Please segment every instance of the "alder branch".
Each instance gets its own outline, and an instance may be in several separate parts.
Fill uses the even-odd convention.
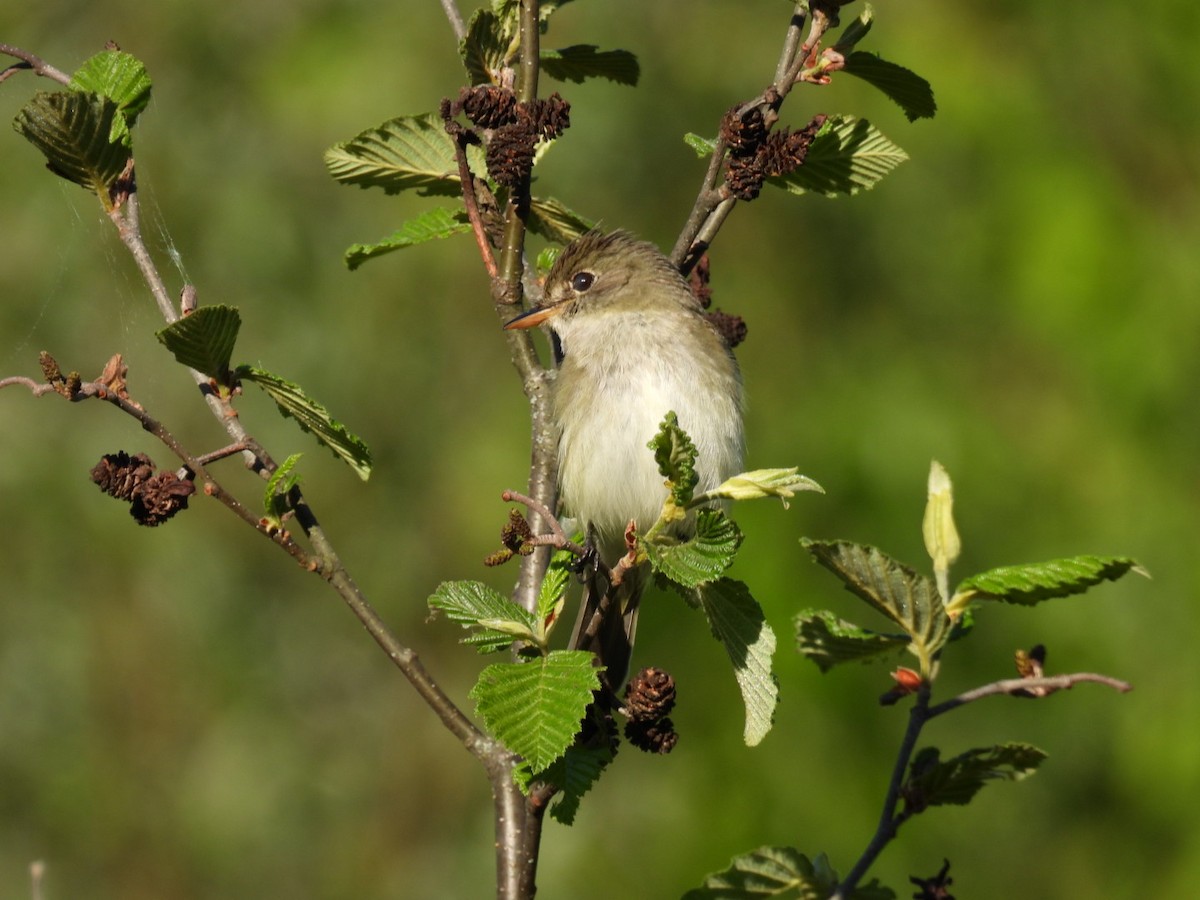
[[[1075,673],[1033,678],[1016,678],[997,681],[963,693],[929,709],[926,718],[931,719],[971,702],[991,696],[1008,695],[1031,699],[1039,699],[1061,690],[1069,690],[1077,684],[1088,682],[1103,684],[1123,694],[1134,689],[1130,683],[1098,673]]]
[[[441,0],[441,4],[444,12],[454,33],[457,42],[461,42],[466,37],[466,30],[464,21],[460,12],[457,7],[455,0]]]
[[[670,254],[671,260],[686,276],[712,241],[738,201],[720,180],[729,145],[726,138],[719,129],[708,167],[692,208]],[[801,44],[801,37],[808,16],[809,0],[800,0],[793,9],[772,83],[759,95],[735,107],[733,114],[739,117],[757,108],[761,111],[768,132],[778,119],[778,114],[784,100],[798,82],[806,64],[830,24],[828,17],[817,4],[812,4],[810,27],[807,38]]]

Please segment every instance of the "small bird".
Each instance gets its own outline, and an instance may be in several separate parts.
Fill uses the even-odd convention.
[[[624,531],[632,519],[642,534],[657,521],[667,492],[648,445],[671,410],[698,450],[696,493],[713,488],[740,471],[744,447],[742,386],[738,366],[726,342],[704,316],[701,306],[677,268],[655,247],[623,231],[586,233],[564,249],[545,278],[543,303],[506,324],[505,329],[526,328],[545,323],[559,339],[562,356],[552,392],[552,415],[559,432],[559,494],[562,511],[583,523],[605,561],[614,565],[624,552]],[[627,675],[640,598],[648,574],[641,567],[628,573],[617,598],[620,613],[607,615],[593,640],[579,648],[596,651],[607,668],[607,680],[614,693]],[[600,591],[588,590],[570,646],[577,645],[598,604]],[[695,526],[691,518],[675,526],[674,536],[685,540]]]

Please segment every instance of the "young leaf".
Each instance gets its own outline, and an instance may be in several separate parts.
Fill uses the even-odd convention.
[[[68,91],[51,93],[39,92],[20,110],[13,123],[15,129],[34,145],[45,156],[48,166],[55,174],[96,193],[107,210],[110,206],[109,190],[123,172],[131,154],[128,145],[111,139],[115,120],[120,116],[115,101],[90,92]]]
[[[595,223],[566,206],[555,198],[539,198],[535,197],[530,200],[528,227],[531,231],[547,240],[563,244],[567,244],[593,228]]]
[[[511,750],[525,758],[536,773],[542,771],[563,754],[578,732],[587,707],[592,701],[592,692],[599,688],[599,668],[593,665],[594,654],[586,651],[554,651],[546,656],[527,662],[493,664],[484,669],[469,695],[477,704],[477,713],[484,721],[489,731]]]
[[[813,491],[824,493],[820,485],[810,478],[798,474],[798,468],[764,469],[741,473],[727,480],[713,490],[705,492],[700,498],[694,498],[693,503],[703,500],[718,499],[743,500],[763,498],[773,496],[780,498],[786,509],[788,505],[787,500],[794,496],[796,491]]]
[[[877,548],[848,542],[821,542],[803,539],[802,544],[818,562],[839,577],[847,589],[864,600],[903,629],[911,638],[924,670],[934,654],[946,642],[953,624],[946,613],[934,582],[881,552]]]
[[[771,729],[778,698],[778,685],[771,667],[776,643],[775,635],[765,619],[765,615],[745,584],[726,578],[698,587],[701,604],[713,634],[724,646],[734,666],[734,673],[743,697],[746,714],[744,741],[749,746],[756,746]]]
[[[499,15],[486,9],[478,9],[472,16],[468,24],[466,33],[459,46],[459,52],[472,85],[496,83],[501,69],[507,64],[509,56],[514,49],[514,39],[517,32],[515,15]]]
[[[1045,752],[1034,746],[1022,743],[1006,743],[987,748],[974,748],[944,762],[938,759],[938,751],[934,748],[925,748],[913,758],[910,777],[905,788],[905,796],[914,798],[918,811],[930,806],[950,804],[966,805],[987,782],[995,780],[1019,781],[1033,773],[1047,756]]]
[[[264,496],[265,515],[278,525],[285,508],[284,498],[300,480],[300,476],[291,472],[303,454],[297,453],[291,455],[280,465],[276,469],[268,481]]]
[[[906,68],[883,59],[872,53],[857,51],[846,57],[844,71],[859,78],[875,87],[900,106],[909,122],[922,118],[933,118],[937,108],[932,88],[928,81]]]
[[[323,156],[331,176],[340,182],[367,187],[380,187],[390,194],[414,189],[422,196],[440,195],[459,196],[460,190],[454,144],[438,114],[427,114],[392,119],[347,141],[334,145]]]
[[[367,260],[398,250],[414,246],[436,239],[441,239],[472,230],[465,209],[436,208],[428,211],[406,222],[390,236],[375,244],[355,244],[348,248],[344,256],[345,263],[350,270],[354,270]]]
[[[469,581],[442,582],[427,602],[431,609],[445,612],[450,620],[475,631],[462,642],[474,645],[481,654],[509,648],[515,640],[512,632],[490,627],[500,622],[511,621],[517,623],[531,634],[536,625],[534,617],[525,609],[481,582]]]
[[[1042,600],[1078,594],[1105,580],[1117,580],[1132,570],[1145,574],[1132,558],[1084,555],[1040,563],[997,568],[976,575],[963,581],[956,590],[956,594],[963,595],[969,592],[981,599],[994,599],[1022,605],[1034,605]]]
[[[572,572],[571,567],[575,559],[574,555],[567,551],[558,551],[553,554],[539,590],[537,609],[537,620],[544,625],[551,616],[556,617],[561,610],[561,601],[570,583]]]
[[[130,143],[129,129],[134,125],[138,116],[148,104],[151,93],[151,81],[142,62],[130,54],[112,50],[107,50],[93,56],[74,72],[68,86],[72,90],[90,92],[109,98],[117,105],[119,115],[114,119],[110,137],[112,141],[120,140],[128,147]]]
[[[636,86],[640,75],[640,66],[635,55],[625,50],[600,51],[595,45],[575,45],[555,50],[542,50],[540,56],[542,71],[555,80],[579,83],[590,77],[602,77],[620,84]]]
[[[824,674],[837,664],[853,661],[866,661],[872,657],[903,648],[910,642],[907,635],[886,634],[865,629],[840,618],[827,610],[803,610],[795,616],[797,650],[815,663]]]
[[[840,193],[853,195],[864,189],[869,189],[909,156],[866,120],[846,115],[830,116],[810,146],[803,164],[787,175],[768,179],[767,183],[782,187],[792,193],[816,192],[832,197]]]
[[[693,587],[718,579],[731,564],[743,537],[736,524],[720,510],[702,508],[697,515],[696,534],[686,542],[674,544],[662,544],[649,540],[642,543],[653,570],[686,587]]]
[[[699,477],[695,470],[697,451],[689,436],[679,425],[676,413],[672,411],[667,413],[658,432],[647,446],[653,451],[660,474],[671,483],[670,497],[678,507],[685,507],[692,498],[694,489]]]
[[[282,415],[295,419],[302,430],[312,433],[317,440],[353,469],[363,481],[369,479],[372,463],[369,449],[363,441],[330,416],[325,407],[305,393],[301,387],[258,367],[242,365],[236,369],[235,375],[239,379],[256,383],[275,401]],[[187,319],[194,318],[198,311]]]
[[[235,345],[241,322],[237,308],[221,305],[197,307],[190,315],[182,317],[155,334],[179,362],[221,382],[228,381],[230,359]]]
[[[706,158],[714,152],[716,144],[714,140],[700,136],[694,133],[688,132],[683,137],[685,143],[692,148],[699,158]]]

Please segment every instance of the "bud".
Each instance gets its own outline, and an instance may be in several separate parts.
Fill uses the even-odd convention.
[[[943,601],[949,601],[948,576],[949,567],[957,560],[961,550],[961,543],[953,518],[953,503],[952,486],[948,473],[935,459],[931,464],[928,486],[928,498],[923,521],[923,535],[926,548],[933,562],[934,571]]]

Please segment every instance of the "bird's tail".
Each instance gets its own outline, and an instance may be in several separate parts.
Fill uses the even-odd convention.
[[[603,574],[595,568],[590,569],[585,582],[582,601],[569,646],[574,649],[589,650],[597,655],[599,663],[606,668],[602,677],[615,700],[628,675],[635,637],[640,602],[649,575],[648,567],[644,563],[624,571],[621,581],[615,585],[610,584]]]

